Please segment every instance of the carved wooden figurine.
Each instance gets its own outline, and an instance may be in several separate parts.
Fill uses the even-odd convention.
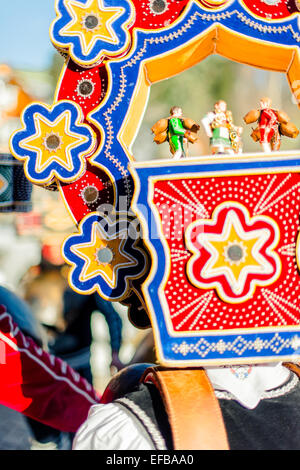
[[[208,113],[202,120],[203,125],[207,135],[210,139],[211,152],[213,155],[218,154],[228,154],[241,153],[242,147],[241,135],[243,131],[243,127],[238,127],[233,124],[232,112],[227,109],[227,104],[225,101],[221,100],[215,103],[214,107],[214,111]]]
[[[151,129],[151,130],[154,135],[154,141],[158,144],[168,141],[173,159],[177,160],[181,158],[186,157],[186,153],[184,147],[185,142],[195,143],[198,138],[197,133],[200,127],[196,122],[189,118],[184,118],[183,115],[182,108],[178,106],[175,106],[170,109],[170,117],[159,120]]]
[[[260,109],[255,109],[248,112],[244,118],[245,123],[248,124],[257,123],[257,127],[253,129],[251,136],[255,142],[260,142],[263,152],[279,151],[281,144],[281,135],[291,138],[297,138],[299,131],[284,111],[278,110],[272,108],[272,102],[270,98],[265,97],[260,100]]]

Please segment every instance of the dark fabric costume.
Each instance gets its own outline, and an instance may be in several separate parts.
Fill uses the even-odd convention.
[[[256,409],[249,409],[242,406],[233,399],[219,399],[219,402],[225,425],[231,450],[300,450],[300,384],[298,379],[296,386],[290,391],[280,396],[261,400]],[[154,384],[141,384],[132,392],[123,397],[127,400],[119,399],[114,401],[123,406],[137,417],[144,426],[151,438],[148,427],[144,422],[144,413],[150,418],[156,429],[160,433],[166,444],[167,450],[173,450],[171,432],[167,416],[159,393]],[[288,385],[294,376],[292,372],[287,384]],[[272,391],[275,392],[283,389],[284,385]],[[154,446],[156,440],[152,439]]]

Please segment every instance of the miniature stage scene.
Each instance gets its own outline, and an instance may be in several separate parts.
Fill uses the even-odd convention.
[[[217,450],[300,450],[300,217],[300,3],[295,0],[50,0],[46,5],[30,0],[15,13],[8,3],[4,8],[7,25],[14,14],[29,28],[25,39],[15,27],[7,56],[0,57],[0,223],[2,245],[0,249],[0,417],[0,450],[99,450],[104,464],[125,462],[106,459],[106,451],[177,451]],[[43,33],[33,28],[33,18],[44,18]],[[19,438],[5,434],[5,427],[18,429]]]

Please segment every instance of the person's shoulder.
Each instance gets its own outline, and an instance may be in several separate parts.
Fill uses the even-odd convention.
[[[136,418],[122,406],[117,403],[111,403],[107,404],[99,404],[91,406],[87,420],[83,423],[77,432],[74,439],[73,446],[73,450],[130,450],[134,448],[138,450],[149,450],[153,449],[151,441],[140,425]]]

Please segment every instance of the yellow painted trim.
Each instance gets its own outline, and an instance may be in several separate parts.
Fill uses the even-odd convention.
[[[139,75],[136,86],[134,91],[133,98],[130,103],[127,113],[119,133],[118,137],[120,142],[128,157],[130,161],[134,160],[131,151],[131,147],[135,139],[139,129],[139,126],[141,122],[145,112],[150,92],[150,85],[145,68],[144,67]]]
[[[176,162],[176,167],[181,167],[190,166],[194,164],[213,164],[220,163],[227,164],[239,162],[244,163],[255,161],[256,162],[267,162],[278,158],[278,160],[286,160],[287,164],[287,168],[283,168],[284,172],[289,171],[299,173],[299,168],[290,168],[288,165],[289,161],[299,158],[300,161],[300,150],[296,150],[294,151],[286,151],[267,153],[259,152],[261,153],[251,153],[238,155],[238,157],[225,155],[223,156],[217,156],[208,155],[204,156],[181,159],[175,162],[173,159],[166,159],[131,163],[130,166],[135,169],[137,169],[174,166]],[[235,171],[229,170],[232,174],[236,174],[236,171],[242,173],[250,171],[247,169],[245,170],[237,170]],[[206,177],[214,175],[217,176],[214,172],[205,172]],[[260,172],[266,172],[266,168],[262,169],[256,169]],[[277,168],[276,172],[280,173],[282,168]],[[222,169],[222,174],[227,171]],[[178,175],[178,179],[182,177],[182,175]],[[272,168],[267,170],[271,172]],[[192,172],[190,177],[193,177]]]
[[[217,32],[218,28],[214,25],[194,39],[170,52],[161,55],[155,58],[147,60],[144,65],[147,71],[147,76],[150,83],[154,83],[174,76],[184,71],[200,62],[212,54],[216,52],[215,47],[218,39],[217,36]]]
[[[285,46],[261,40],[258,40],[230,30],[222,25],[218,25],[218,38],[216,42],[216,53],[224,57],[242,64],[253,66],[266,70],[270,70],[280,72],[287,72],[289,68],[294,52],[298,48],[291,46]]]

